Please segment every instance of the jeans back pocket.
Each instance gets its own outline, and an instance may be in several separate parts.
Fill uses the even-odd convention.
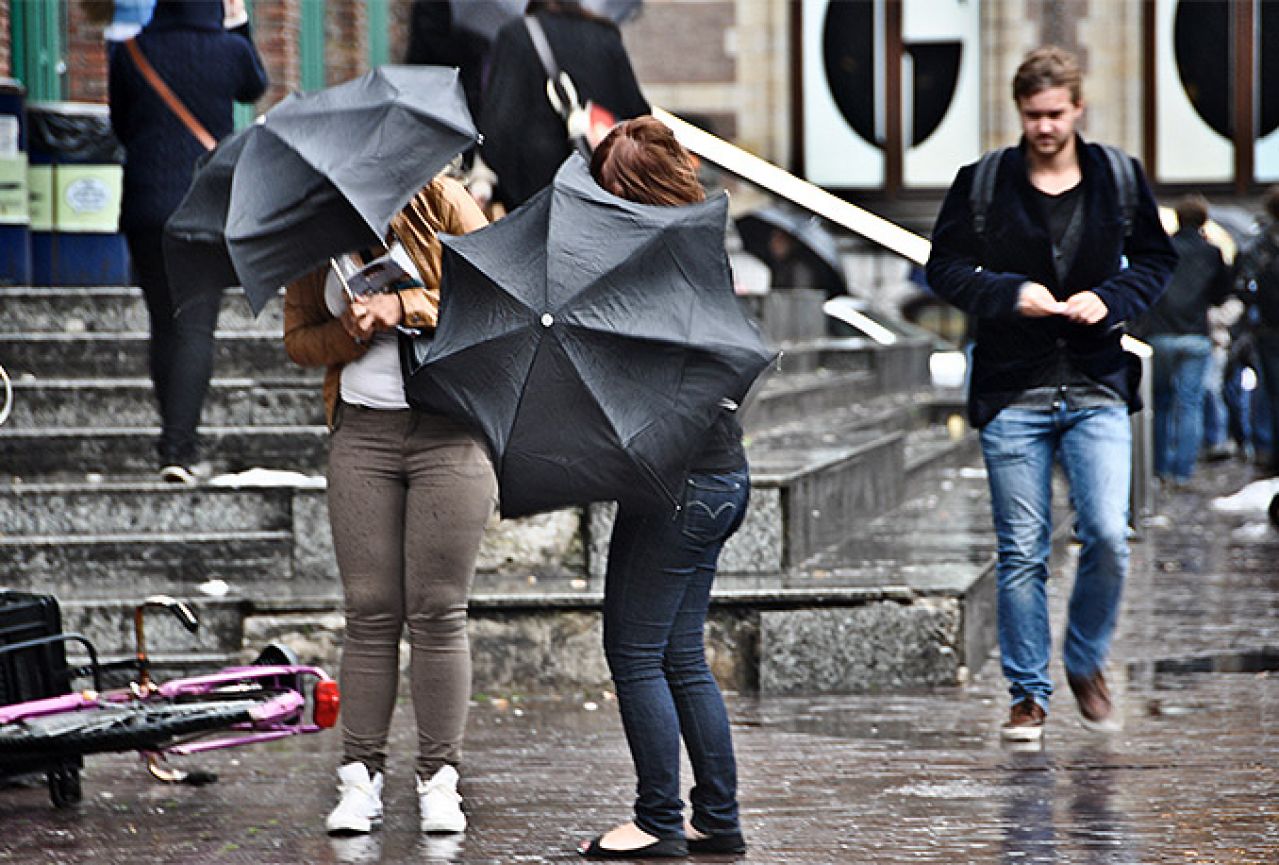
[[[749,481],[745,472],[720,474],[700,473],[690,476],[686,484],[686,492],[683,510],[683,534],[691,540],[709,544],[724,540],[738,528],[742,521],[749,492]]]

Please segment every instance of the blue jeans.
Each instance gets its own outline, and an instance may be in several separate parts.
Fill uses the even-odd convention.
[[[1047,593],[1052,524],[1051,500],[1053,463],[1059,460],[1068,480],[1081,548],[1063,650],[1066,671],[1084,676],[1103,668],[1116,622],[1129,556],[1127,539],[1131,474],[1131,429],[1125,406],[1117,404],[1071,410],[1064,404],[1051,410],[1006,408],[981,430],[981,442],[989,479],[997,542],[998,630],[1002,666],[1014,704],[1032,696],[1046,711],[1053,689],[1048,670],[1051,648]]]
[[[1215,449],[1223,447],[1228,439],[1228,410],[1224,394],[1226,363],[1225,352],[1221,349],[1214,348],[1210,354],[1204,381],[1203,449]]]
[[[682,509],[677,514],[618,511],[611,538],[604,599],[604,648],[617,693],[622,721],[638,778],[634,821],[645,832],[659,838],[684,838],[683,809],[679,788],[681,735],[689,755],[695,783],[690,795],[693,825],[701,832],[714,835],[740,831],[736,793],[736,767],[725,704],[704,656],[704,628],[718,557],[725,541],[742,523],[749,495],[749,478],[746,468],[726,474],[693,473],[687,481]]]
[[[1203,412],[1205,377],[1211,354],[1211,340],[1206,335],[1154,335],[1149,341],[1154,351],[1153,393],[1154,397],[1154,459],[1157,476],[1181,482],[1187,481],[1193,473],[1203,438]]]

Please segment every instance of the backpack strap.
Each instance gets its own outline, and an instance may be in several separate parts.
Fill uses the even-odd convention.
[[[984,239],[987,212],[993,199],[993,193],[999,165],[1003,155],[1008,148],[1004,148],[986,152],[976,165],[973,183],[970,190],[969,201],[973,228],[979,239]]]
[[[1117,198],[1123,222],[1125,238],[1130,237],[1134,226],[1134,218],[1137,202],[1137,181],[1131,157],[1118,147],[1106,144],[1099,144],[1108,161],[1116,188]]]

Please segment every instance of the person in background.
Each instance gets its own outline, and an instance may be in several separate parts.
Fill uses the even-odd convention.
[[[1188,483],[1195,468],[1203,438],[1205,380],[1213,344],[1209,334],[1208,310],[1228,300],[1232,287],[1231,274],[1219,249],[1206,238],[1203,230],[1208,218],[1208,202],[1200,195],[1187,195],[1178,200],[1175,207],[1179,227],[1171,240],[1179,259],[1164,293],[1140,321],[1136,333],[1150,343],[1154,353],[1153,385],[1154,405],[1154,458],[1156,474],[1163,481],[1177,487]]]
[[[325,366],[324,400],[331,432],[327,491],[333,541],[345,599],[345,637],[341,661],[343,755],[338,774],[339,801],[324,824],[331,834],[365,834],[380,825],[388,732],[398,690],[400,640],[406,627],[411,650],[409,675],[418,736],[416,768],[421,831],[461,833],[467,824],[458,790],[461,747],[470,696],[471,660],[466,628],[468,596],[483,531],[496,505],[497,483],[485,446],[469,429],[444,416],[410,409],[405,398],[396,327],[434,328],[442,259],[437,233],[463,234],[487,224],[477,205],[455,179],[439,175],[391,223],[391,255],[418,283],[395,292],[349,299],[335,275],[321,269],[286,287],[284,341],[289,357],[302,366]]]
[[[194,483],[199,456],[197,429],[213,366],[213,338],[222,299],[213,293],[175,310],[162,245],[163,226],[187,192],[197,160],[206,149],[147,81],[127,50],[116,50],[109,62],[109,103],[112,128],[126,150],[120,227],[126,238],[137,283],[144,293],[150,320],[149,368],[161,416],[161,433],[156,446],[161,479],[171,482]],[[242,0],[167,0],[159,0],[150,21],[136,37],[138,48],[166,85],[216,140],[233,132],[233,102],[252,103],[264,94],[269,81],[253,42]],[[172,262],[175,272],[181,272],[182,262]],[[229,31],[223,26],[226,20],[236,25]]]
[[[547,75],[523,18],[505,23],[491,49],[489,77],[485,87],[479,126],[484,138],[480,154],[497,175],[496,198],[511,211],[550,183],[557,169],[572,150],[565,122],[550,103],[546,91]],[[572,0],[531,0],[526,13],[540,22],[559,69],[571,77],[581,105],[590,100],[611,112],[619,120],[649,113],[649,107],[641,92],[617,26],[608,19],[589,12]]]
[[[1279,185],[1268,188],[1263,201],[1268,221],[1263,230],[1244,247],[1237,262],[1237,288],[1248,305],[1255,324],[1252,333],[1257,369],[1269,421],[1269,432],[1266,451],[1258,447],[1259,463],[1264,471],[1271,475],[1279,474]]]
[[[1014,75],[1012,91],[1024,134],[1018,146],[999,152],[983,236],[975,227],[971,200],[977,164],[962,167],[944,200],[934,231],[926,278],[936,294],[977,319],[969,392],[969,420],[978,429],[988,476],[997,542],[997,620],[1002,669],[1009,686],[1011,710],[999,733],[1006,741],[1040,742],[1053,690],[1049,669],[1052,645],[1047,592],[1051,546],[1053,468],[1060,462],[1069,484],[1080,548],[1063,651],[1067,679],[1086,727],[1109,731],[1119,725],[1103,670],[1117,619],[1129,561],[1128,538],[1132,448],[1129,412],[1139,407],[1135,361],[1120,345],[1125,323],[1137,319],[1160,295],[1176,260],[1139,166],[1130,159],[1135,196],[1131,233],[1126,233],[1110,159],[1101,145],[1085,142],[1076,130],[1083,113],[1082,74],[1075,56],[1060,48],[1048,45],[1029,53]]]
[[[722,696],[705,658],[704,627],[719,555],[725,542],[742,524],[748,502],[750,485],[740,423],[726,408],[708,431],[700,451],[693,455],[680,509],[675,514],[618,508],[610,543],[604,597],[604,647],[637,777],[633,819],[580,846],[579,853],[590,859],[678,857],[692,852],[739,853],[746,849],[738,816],[736,767],[729,724]],[[648,116],[620,123],[602,140],[591,161],[591,173],[602,188],[622,198],[652,206],[681,206],[705,199],[692,159],[664,124]],[[693,813],[686,823],[679,793],[681,737],[688,752],[695,784],[689,796]]]

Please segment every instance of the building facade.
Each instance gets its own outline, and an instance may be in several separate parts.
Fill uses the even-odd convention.
[[[1049,41],[1077,50],[1085,66],[1086,135],[1115,143],[1141,156],[1157,186],[1168,191],[1186,187],[1246,196],[1279,179],[1279,3],[1274,0],[645,0],[640,15],[623,25],[623,35],[650,100],[830,189],[859,197],[934,196],[949,183],[958,164],[1017,138],[1018,126],[1009,86],[1013,72],[1026,50]],[[248,0],[257,40],[274,85],[256,109],[264,110],[293,89],[316,89],[404,57],[411,0]],[[26,84],[30,99],[104,102],[107,89],[102,30],[111,13],[111,0],[7,0],[0,8],[0,69]]]

